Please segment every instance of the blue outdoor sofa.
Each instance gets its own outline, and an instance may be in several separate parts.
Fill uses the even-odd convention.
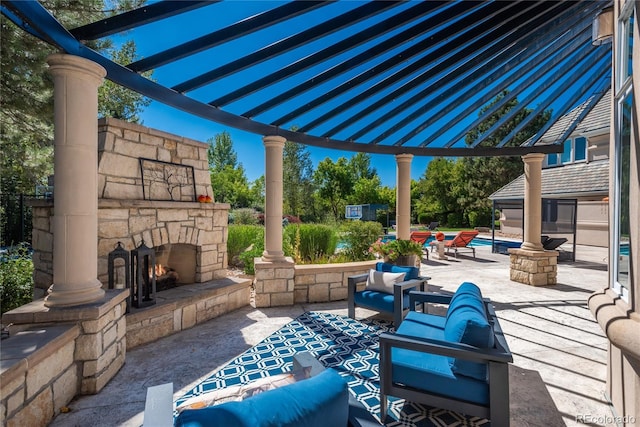
[[[395,396],[414,402],[490,419],[493,427],[509,426],[509,384],[508,365],[513,359],[490,300],[482,298],[480,290],[475,284],[464,282],[453,296],[411,291],[410,300],[411,310],[394,334],[384,333],[380,335],[380,353],[381,419],[385,420],[387,409],[387,395]],[[417,303],[424,306],[424,303],[448,304],[447,314],[443,316],[413,311]]]

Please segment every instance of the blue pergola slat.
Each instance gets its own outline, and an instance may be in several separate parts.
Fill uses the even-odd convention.
[[[460,99],[468,99],[471,91],[463,92],[464,87],[471,87],[475,90],[481,91],[505,75],[494,70],[513,70],[525,63],[514,76],[523,74],[532,68],[538,63],[526,55],[526,51],[531,49],[535,51],[551,43],[558,36],[539,29],[535,34],[529,32],[513,37],[515,43],[474,71],[457,84],[448,88],[410,113],[405,109],[403,118],[395,124],[381,132],[370,142],[377,144],[420,117],[426,117],[427,112],[439,106],[435,114],[430,116],[418,127],[414,129],[416,134],[427,128],[432,126],[456,108],[460,104],[449,100]],[[462,76],[469,63],[464,66],[457,68],[450,73],[443,75],[435,86],[426,88],[417,93],[398,107],[407,107],[427,98],[429,94],[436,91],[450,81],[455,81]],[[566,43],[562,45],[554,44],[554,48],[547,53],[551,55],[563,55],[562,49]],[[446,130],[442,128],[431,135],[432,139],[422,143],[426,146]],[[380,117],[379,121],[388,121],[394,116],[390,113],[386,113]],[[367,130],[362,128],[358,133],[354,134],[351,139],[359,139]],[[568,23],[576,20],[568,12],[562,22]],[[408,140],[403,138],[394,145],[400,145]],[[522,45],[518,43],[529,39],[530,43]],[[580,30],[584,30],[587,24],[581,24]],[[583,43],[582,39],[575,47]],[[394,110],[395,115],[401,114]],[[373,105],[365,110],[371,110]],[[576,30],[572,27],[571,32]],[[588,33],[584,32],[585,38]],[[362,110],[359,115],[366,111]]]
[[[589,77],[581,87],[570,96],[567,95],[571,87],[575,87],[574,83],[580,80],[578,73],[561,86],[559,90],[555,91],[546,101],[541,103],[524,119],[515,126],[513,130],[495,146],[499,148],[504,147],[536,117],[541,114],[550,106],[552,102],[562,97],[565,101],[564,105],[560,110],[564,109],[563,114],[572,106],[576,105],[582,93],[592,86],[596,85],[599,79],[606,74],[607,66],[611,63],[601,60],[607,56],[605,51],[601,51],[592,56],[595,56],[596,66],[591,69],[599,70],[596,74],[591,73]],[[581,76],[584,77],[587,67],[585,67]],[[581,62],[591,64],[590,60]]]
[[[298,108],[272,122],[273,124],[281,126],[286,123],[294,120],[300,115],[310,110],[326,103],[345,92],[364,83],[385,71],[394,68],[400,63],[407,61],[407,65],[403,70],[404,74],[408,74],[429,63],[434,63],[441,57],[447,54],[450,50],[460,46],[473,36],[480,34],[489,29],[479,24],[488,16],[492,17],[512,4],[506,2],[502,3],[488,3],[487,8],[477,10],[456,22],[456,30],[452,32],[447,28],[437,32],[431,36],[412,45],[390,58],[347,80],[313,100],[309,101]],[[321,123],[326,121],[340,113],[343,109],[348,107],[352,103],[343,103],[341,107],[330,110],[309,123],[300,127],[299,132],[308,132]],[[459,33],[465,33],[463,37],[456,37],[457,45],[453,46],[441,47],[431,54],[424,56],[422,62],[416,63],[408,62],[408,59],[418,55],[423,52]],[[383,84],[385,87],[393,83],[387,79]],[[465,30],[470,26],[470,31]]]
[[[425,98],[430,93],[437,92],[448,82],[456,79],[470,69],[493,57],[496,64],[501,63],[500,56],[509,55],[508,46],[521,40],[533,31],[544,20],[546,15],[542,15],[542,17],[534,18],[526,24],[514,29],[514,33],[507,36],[503,36],[494,44],[489,43],[494,37],[493,33],[488,33],[472,42],[467,49],[458,52],[441,62],[437,68],[426,68],[424,72],[391,93],[362,109],[325,134],[332,135],[344,128],[392,102],[407,92],[440,74],[442,75],[436,81],[391,110],[378,116],[373,122],[366,124],[347,139],[357,140],[370,130],[378,127],[401,113],[407,114],[408,109]],[[407,116],[372,140],[371,143],[376,144],[381,142],[385,137],[390,135],[415,119],[419,114],[415,113]],[[469,52],[474,46],[489,46],[485,50],[469,58]],[[524,9],[521,13],[531,17],[530,9]],[[455,99],[448,102],[452,109],[457,105]],[[372,87],[367,90],[367,95],[376,88]],[[510,69],[507,67],[496,67],[501,70]],[[455,67],[453,71],[446,73],[446,70]],[[493,70],[493,76],[501,72]],[[442,101],[452,96],[442,97]],[[546,12],[553,14],[554,10]],[[505,25],[509,24],[507,19]],[[465,83],[470,80],[465,79]]]
[[[327,34],[349,26],[392,7],[397,7],[400,3],[394,2],[379,2],[373,1],[313,27],[284,39],[234,61],[209,71],[180,84],[173,86],[173,90],[184,93],[211,83],[227,75],[240,71],[315,40]]]
[[[423,30],[439,24],[448,22],[468,10],[469,8],[459,3],[452,7],[447,9],[421,22],[403,32],[384,41],[372,48],[334,66],[281,93],[261,104],[242,114],[244,117],[253,117],[278,105],[283,103],[288,100],[300,95],[334,77],[338,73],[350,70],[359,65],[365,60],[369,60],[400,44],[404,36],[409,36],[417,30]]]
[[[530,82],[525,82],[508,94],[502,101],[514,99],[526,90],[531,89],[525,98],[519,100],[519,104],[524,108],[530,104],[558,82],[564,77],[568,76],[564,81],[554,92],[563,93],[574,83],[583,77],[585,70],[580,70],[579,64],[585,65],[589,70],[589,65],[597,62],[603,57],[603,51],[595,49],[586,44],[583,48],[566,60],[572,66],[567,65],[555,67],[555,70],[548,69],[551,67],[543,67],[539,72],[543,74],[551,73],[542,84],[530,88]],[[521,109],[513,108],[504,114],[488,129],[478,136],[476,140],[471,143],[471,148],[478,146],[485,140],[489,138],[499,130],[503,126],[520,113]],[[548,98],[538,105],[548,105]],[[574,69],[572,73],[567,73],[568,69]],[[485,117],[491,115],[484,113]]]
[[[225,43],[295,17],[314,9],[331,4],[325,1],[309,1],[292,2],[253,16],[219,30],[147,57],[127,65],[128,68],[136,72],[142,72],[159,67],[205,50]]]
[[[222,0],[205,0],[197,1],[183,0],[179,2],[171,1],[162,1],[148,5],[143,6],[139,8],[70,30],[69,32],[78,40],[94,40],[112,35],[179,14],[212,4]]]
[[[459,113],[460,117],[466,117],[473,113],[496,97],[501,92],[503,87],[508,87],[519,79],[529,71],[546,59],[542,52],[537,51],[537,54],[529,61],[525,67],[507,77],[501,82],[501,86],[497,86],[492,90],[486,93]],[[570,55],[573,51],[586,43],[589,43],[590,35],[590,29],[587,31],[583,30],[578,32],[578,37],[574,39],[575,35],[575,28],[566,32],[563,36],[557,43],[562,45],[564,40],[564,42],[571,41],[565,48],[561,48],[558,52],[553,50],[554,43],[551,49],[546,48],[544,52],[551,54],[550,61],[556,64],[560,63],[566,56]],[[419,127],[422,131],[454,110],[445,104],[440,111],[434,116],[430,117],[427,122],[421,124]],[[472,129],[485,119],[481,117],[475,120],[472,124],[460,129],[459,133],[450,140],[452,144],[459,140]],[[419,146],[426,147],[432,143],[446,131],[446,128],[441,127],[430,134]],[[462,97],[469,97],[475,88],[470,88],[467,92],[458,95]],[[485,114],[493,112],[497,110],[499,104],[494,104]],[[404,142],[405,136],[399,140]],[[488,78],[493,79],[494,75]]]
[[[291,76],[315,65],[319,62],[327,60],[356,47],[411,21],[417,19],[447,3],[443,1],[431,1],[427,2],[420,2],[410,8],[381,22],[320,51],[314,53],[294,63],[284,67],[271,74],[253,81],[246,85],[208,103],[220,107],[225,105]],[[380,55],[395,45],[391,43],[380,43],[372,50],[368,50],[370,58]],[[425,26],[415,26],[403,32],[401,37],[413,38],[425,31]],[[242,115],[246,117],[252,117],[276,104],[272,98],[269,102]],[[306,85],[299,85],[295,91],[296,94],[306,91],[309,86],[319,84],[318,79],[314,77],[313,82],[307,81]],[[350,68],[332,67],[325,78],[331,78]],[[401,39],[397,35],[394,39]]]

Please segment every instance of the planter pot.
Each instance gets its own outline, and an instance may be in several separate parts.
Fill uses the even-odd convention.
[[[389,262],[396,265],[401,266],[409,266],[413,267],[416,266],[417,256],[413,254],[410,255],[400,256],[394,261],[387,261]]]

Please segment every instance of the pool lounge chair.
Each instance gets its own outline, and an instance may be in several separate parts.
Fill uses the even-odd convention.
[[[475,259],[475,248],[467,245],[477,236],[479,232],[475,230],[468,231],[461,231],[451,240],[445,240],[445,248],[448,255],[452,250],[456,259],[458,251],[464,250],[468,250],[472,252]]]
[[[569,240],[566,238],[547,238],[546,240],[542,242],[543,248],[546,250],[554,250],[558,249],[561,245],[567,242]]]
[[[432,221],[428,226],[428,230],[432,231],[437,230],[438,225],[439,227],[439,222],[435,221]]]
[[[429,257],[428,250],[424,250],[424,246],[429,237],[433,234],[429,231],[413,231],[410,235],[410,240],[418,243],[422,245],[423,247],[423,253],[426,254],[427,259],[429,259]]]

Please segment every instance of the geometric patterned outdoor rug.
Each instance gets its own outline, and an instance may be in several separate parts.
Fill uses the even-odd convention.
[[[319,312],[306,312],[258,344],[246,351],[213,374],[176,401],[176,406],[190,397],[200,395],[222,388],[247,383],[260,378],[284,373],[292,370],[292,358],[294,354],[306,351],[314,355],[324,366],[336,369],[347,380],[350,391],[376,419],[379,419],[379,406],[378,335],[389,330],[392,324],[382,320],[367,320],[359,321],[343,316]],[[489,421],[476,417],[467,417],[454,412],[413,403],[390,397],[386,426],[489,426]]]

